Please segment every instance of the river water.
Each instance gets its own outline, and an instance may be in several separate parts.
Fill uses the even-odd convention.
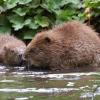
[[[61,74],[52,73],[45,71],[38,71],[24,70],[24,67],[13,67],[15,68],[10,67],[0,66],[0,100],[100,100],[100,72],[85,72],[77,73],[59,73]]]

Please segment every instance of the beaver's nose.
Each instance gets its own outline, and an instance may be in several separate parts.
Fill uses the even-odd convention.
[[[25,59],[25,55],[24,54],[20,54],[19,57],[23,62]]]
[[[20,54],[19,53],[19,58],[21,58],[22,60],[22,56],[24,55]]]
[[[20,54],[19,56],[20,60],[20,65],[24,65],[26,61],[24,54]]]

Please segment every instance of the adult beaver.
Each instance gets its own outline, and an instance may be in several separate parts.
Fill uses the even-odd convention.
[[[80,71],[82,68],[82,71],[93,69],[93,70],[100,66],[100,40],[95,31],[85,24],[82,23],[77,21],[69,21],[71,22],[67,22],[61,25],[59,25],[50,30],[38,33],[32,40],[27,47],[25,53],[25,57],[30,65],[33,65],[38,67],[42,66],[50,68],[52,70],[57,70],[55,69],[64,70],[76,69],[76,71]]]
[[[13,36],[9,35],[0,35],[0,63],[2,63],[8,65],[20,65],[22,63],[23,59],[23,55],[26,48],[26,46],[24,42],[20,40]]]

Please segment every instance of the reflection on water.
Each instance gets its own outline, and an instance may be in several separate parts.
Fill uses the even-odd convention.
[[[74,90],[80,90],[77,88],[38,88],[40,89],[34,88],[30,88],[18,89],[6,88],[2,88],[4,89],[0,89],[0,92],[13,92],[26,93],[32,92],[41,93],[54,93],[67,92]]]
[[[48,72],[38,71],[40,72],[32,71],[26,71],[25,72],[24,67],[10,67],[0,66],[0,100],[99,100],[100,96],[100,73],[98,72],[80,73],[63,73],[57,74]]]

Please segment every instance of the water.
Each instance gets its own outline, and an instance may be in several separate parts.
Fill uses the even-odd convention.
[[[83,73],[85,72],[77,73],[63,73],[57,74],[48,72],[44,71],[46,72],[38,71],[40,72],[34,71],[26,71],[25,72],[24,67],[19,67],[9,68],[4,66],[0,66],[0,100],[100,100],[100,72],[91,72]]]

